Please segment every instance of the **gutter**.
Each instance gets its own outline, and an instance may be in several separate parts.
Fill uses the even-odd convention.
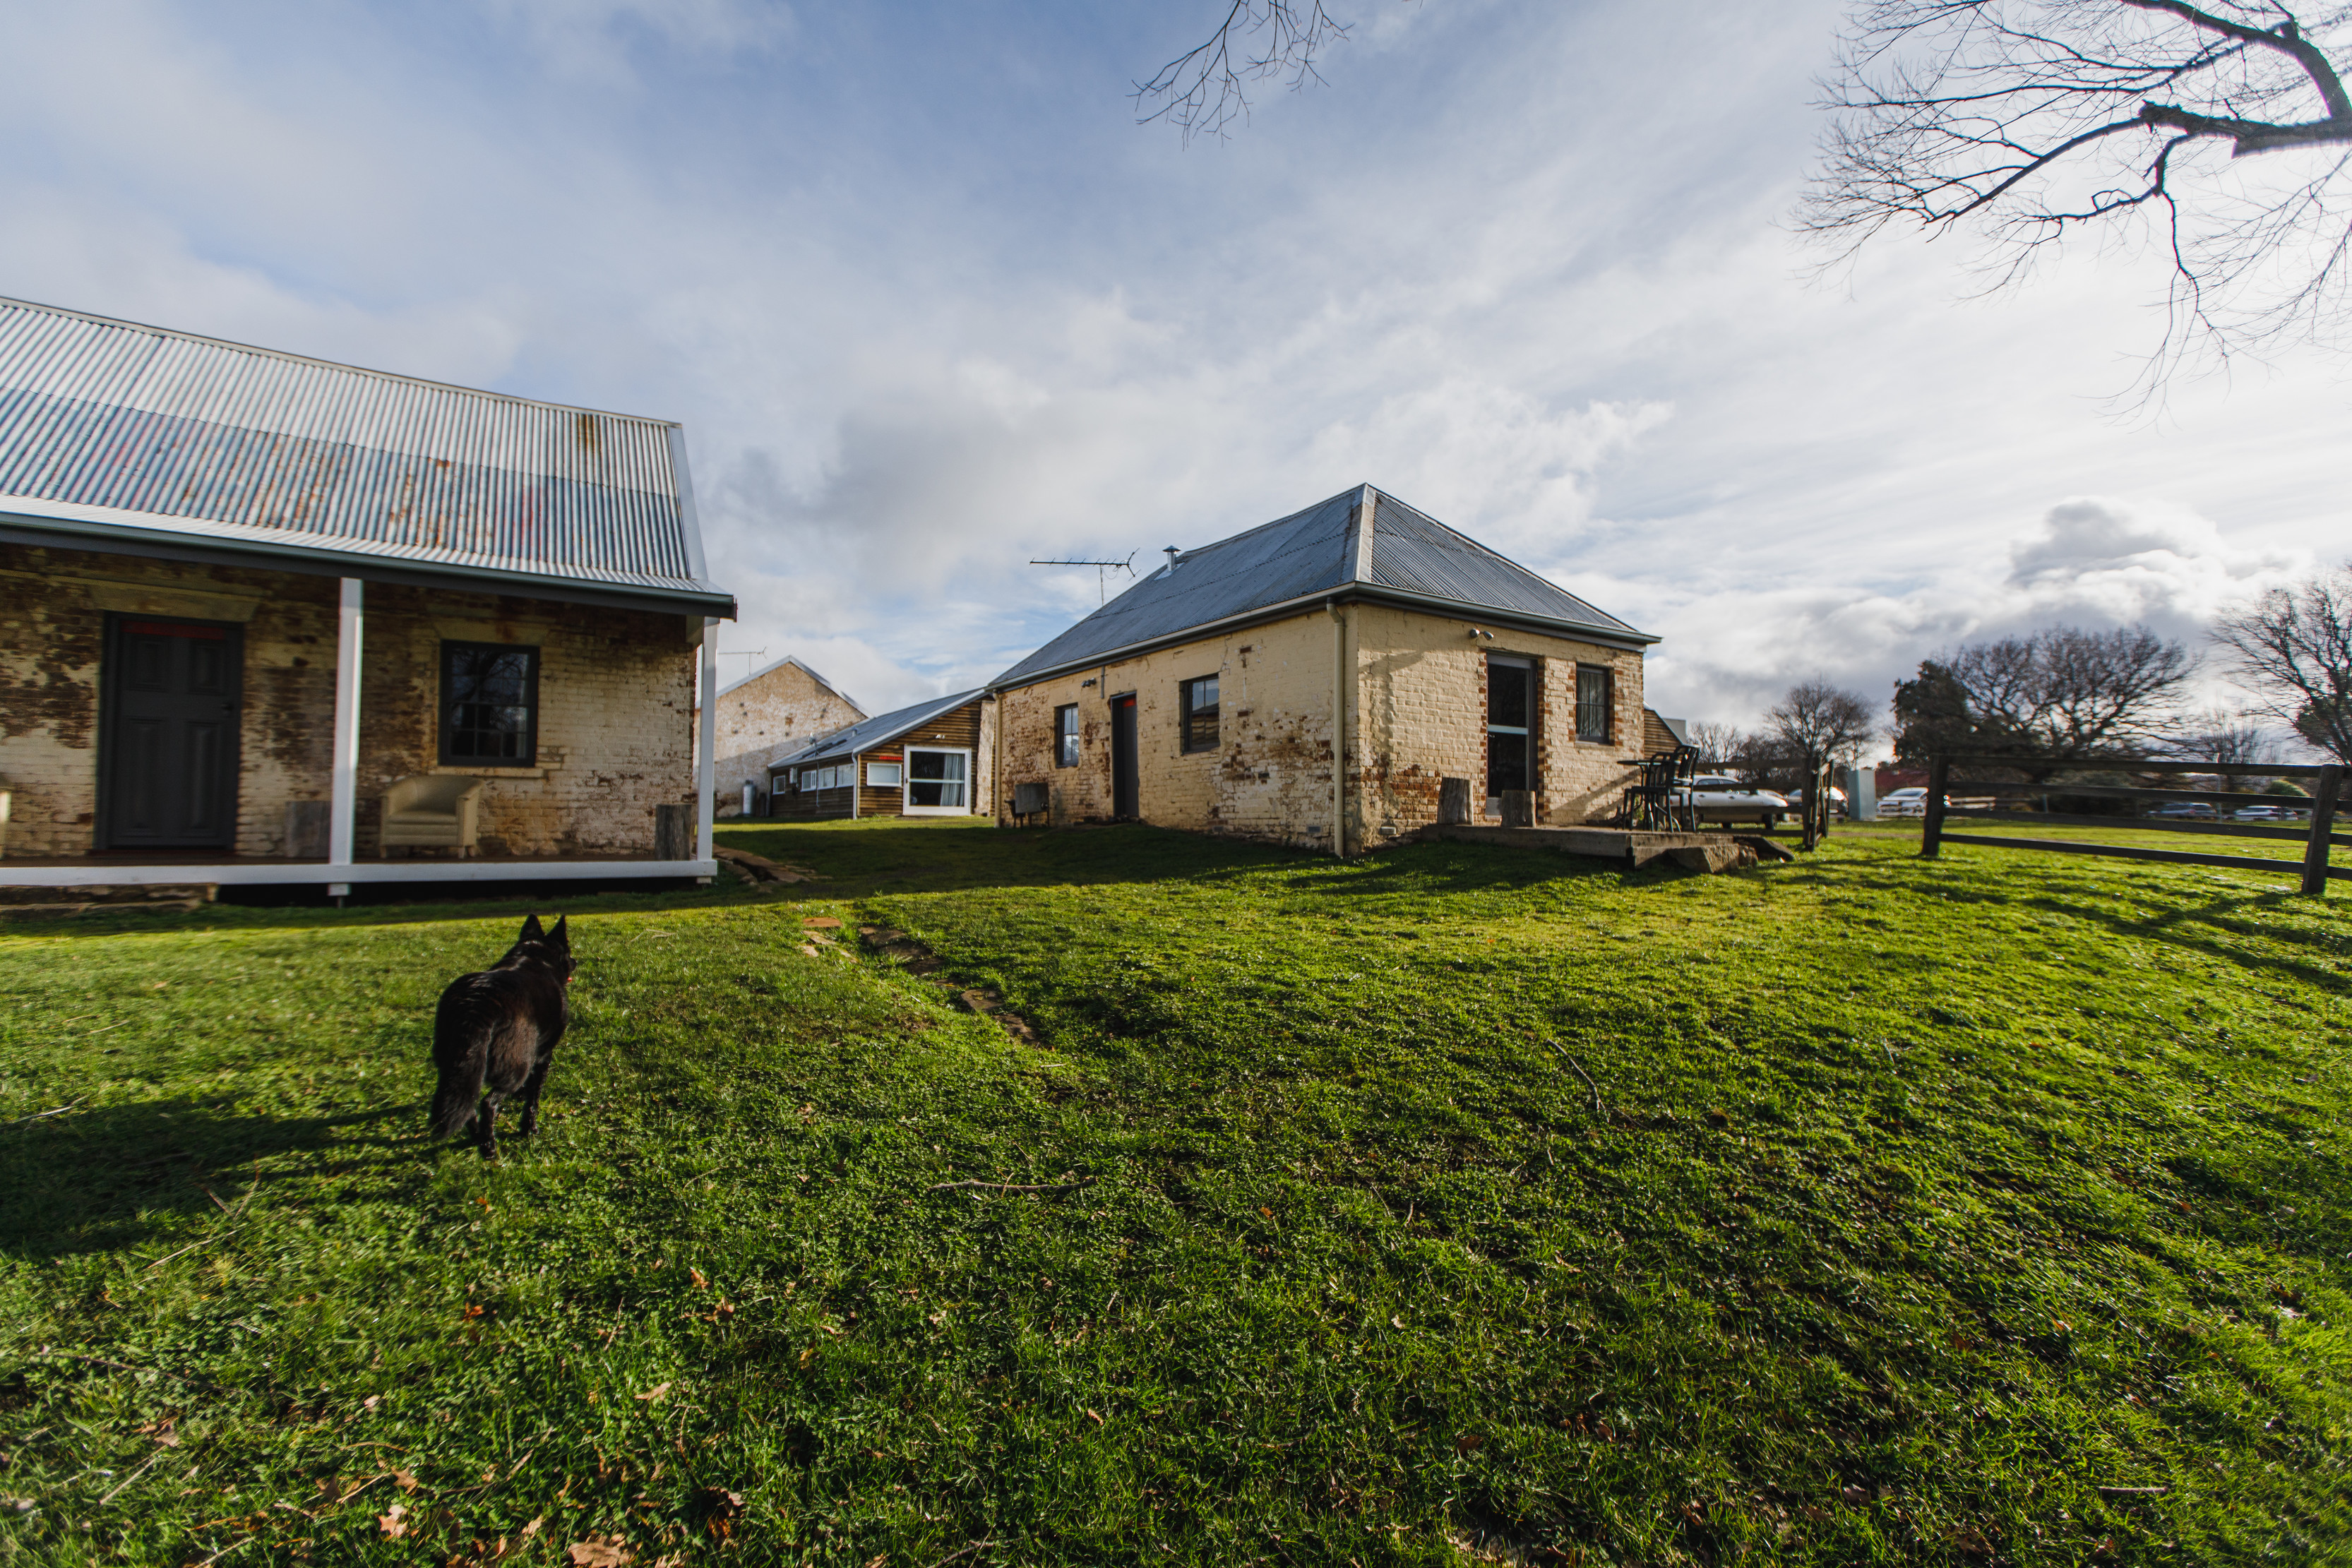
[[[501,568],[446,563],[362,551],[257,540],[195,530],[182,530],[8,510],[0,510],[0,542],[51,548],[72,548],[205,565],[263,566],[302,573],[425,587],[462,587],[482,591],[734,620],[738,614],[734,596],[699,580],[677,589],[542,574]]]
[[[1621,628],[1608,629],[1380,586],[1358,583],[1338,591],[1327,590],[1183,628],[1180,631],[1077,658],[1009,679],[1001,678],[982,688],[988,694],[1019,689],[1085,669],[1125,660],[1224,632],[1294,616],[1324,605],[1360,601],[1384,602],[1440,614],[1449,619],[1534,631],[1551,635],[1566,635],[1599,645],[1637,653],[1663,640],[1660,636]]]

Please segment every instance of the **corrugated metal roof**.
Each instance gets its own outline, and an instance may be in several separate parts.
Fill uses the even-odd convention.
[[[974,689],[882,715],[819,737],[800,749],[769,763],[770,768],[800,765],[845,756],[881,743],[975,700],[982,695],[982,688]]]
[[[1015,685],[1049,671],[1087,664],[1249,612],[1326,594],[1392,592],[1589,630],[1614,640],[1655,641],[1482,545],[1367,485],[1340,494],[1274,522],[1177,557],[1172,568],[1154,573],[997,677],[991,686]],[[1370,537],[1360,529],[1362,503],[1370,498]]]
[[[510,575],[709,596],[677,425],[436,383],[0,298],[0,513]]]

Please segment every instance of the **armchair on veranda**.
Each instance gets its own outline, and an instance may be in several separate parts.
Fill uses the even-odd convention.
[[[455,848],[462,859],[475,849],[478,840],[478,798],[486,781],[480,779],[451,775],[406,777],[393,783],[383,798],[382,844],[387,858],[394,849]]]

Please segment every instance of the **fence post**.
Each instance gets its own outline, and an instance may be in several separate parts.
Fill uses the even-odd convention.
[[[2339,796],[2347,770],[2341,765],[2327,765],[2321,768],[2313,798],[2312,827],[2305,855],[2301,892],[2306,895],[2324,896],[2328,876],[2330,841]]]
[[[1817,823],[1821,794],[1821,767],[1818,756],[1809,749],[1804,755],[1805,783],[1800,822],[1801,849],[1809,852],[1817,847],[1819,841]]]
[[[1949,758],[1941,753],[1932,757],[1925,809],[1921,854],[1923,858],[1938,858],[1949,768]]]

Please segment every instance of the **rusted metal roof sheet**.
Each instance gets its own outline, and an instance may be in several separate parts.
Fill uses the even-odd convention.
[[[880,744],[974,701],[982,695],[982,689],[977,688],[872,717],[815,739],[801,748],[770,762],[769,768],[803,765],[845,757]]]
[[[122,532],[142,530],[301,552],[375,558],[519,580],[604,585],[699,602],[726,598],[706,580],[678,426],[667,422],[574,408],[364,370],[0,298],[0,513]]]
[[[1386,597],[1434,609],[1507,614],[1622,643],[1644,643],[1656,641],[1424,514],[1366,485],[1223,541],[1177,555],[1171,568],[1154,573],[994,679],[995,689],[1176,640],[1197,629],[1318,598]]]

